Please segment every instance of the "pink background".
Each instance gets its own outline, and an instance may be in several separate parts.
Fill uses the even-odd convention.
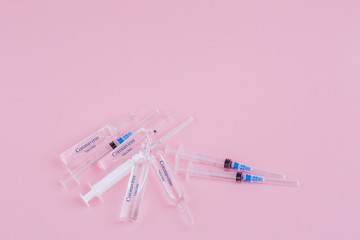
[[[1,110],[0,239],[258,239],[359,239],[360,195],[359,185],[360,157],[360,1],[219,1],[66,1],[21,1],[1,0],[0,7],[0,103]],[[59,153],[111,120],[132,113],[144,114],[156,107],[183,117],[193,115],[196,121],[168,143],[175,147],[181,142],[188,149],[216,156],[244,160],[258,167],[287,173],[288,178],[302,181],[299,188],[263,186],[197,179],[185,183],[184,176],[179,176],[196,222],[195,227],[188,229],[174,207],[168,205],[153,174],[150,175],[139,222],[133,225],[117,221],[127,182],[123,181],[104,195],[104,204],[96,200],[89,209],[80,200],[77,188],[67,192],[57,182],[64,173],[64,167],[56,158]],[[80,192],[85,193],[89,188],[85,187]]]

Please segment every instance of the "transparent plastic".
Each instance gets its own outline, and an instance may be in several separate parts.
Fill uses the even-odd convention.
[[[134,116],[124,118],[118,122],[117,126],[111,126],[107,125],[100,129],[65,151],[60,154],[60,158],[67,167],[71,169],[82,162],[82,160],[95,154],[103,147],[115,139],[117,134],[119,134],[125,130],[134,120]]]
[[[185,202],[185,199],[183,191],[179,183],[176,179],[163,153],[159,151],[151,154],[151,164],[156,175],[157,175],[171,202],[177,206],[181,214],[187,222],[192,225],[194,224],[193,218]]]
[[[215,166],[220,167],[224,167],[224,160],[220,158],[215,158],[207,156],[184,150],[182,145],[180,145],[178,149],[173,149],[167,145],[165,149],[165,155],[174,155],[175,157],[175,166],[177,166],[177,165],[180,160],[180,159],[184,159],[201,163]]]
[[[184,150],[182,146],[181,144],[177,150],[173,149],[168,146],[166,147],[165,151],[165,155],[175,155],[175,165],[177,166],[180,160],[180,159],[184,159],[196,162],[215,166],[223,168],[227,168],[224,166],[228,166],[224,163],[228,161],[230,162],[229,166],[231,167],[230,169],[237,171],[242,171],[260,175],[276,178],[280,178],[285,179],[285,174],[276,173],[244,165],[237,162],[233,162],[230,160],[223,160],[225,159],[211,157],[188,151]]]
[[[144,127],[148,122],[157,116],[160,112],[158,109],[153,110],[147,117],[146,117],[133,128],[131,132],[135,132],[139,130],[139,129]]]
[[[91,189],[88,193],[84,195],[80,195],[84,202],[89,206],[89,201],[96,197],[102,200],[101,195],[113,186],[120,181],[129,174],[134,163],[138,161],[142,161],[148,154],[150,148],[151,140],[151,136],[150,131],[146,130],[147,136],[141,145],[141,150],[136,154],[116,168],[103,178],[94,185],[89,185]],[[125,141],[125,144],[129,144],[127,143],[132,139]]]
[[[129,174],[134,163],[139,155],[136,155],[132,158],[131,158],[114,170],[99,181],[96,184],[92,185],[88,184],[91,189],[89,192],[84,195],[80,195],[82,199],[86,204],[88,207],[89,205],[89,201],[91,201],[94,197],[98,197],[102,202],[103,200],[101,196],[104,193],[113,186]]]
[[[125,176],[129,174],[133,166],[133,164],[144,159],[145,155],[148,151],[153,150],[170,137],[179,131],[193,121],[192,116],[167,133],[158,140],[151,144],[151,136],[152,130],[146,131],[145,132],[149,133],[149,134],[141,146],[142,150],[137,154],[134,155],[129,159],[116,168],[112,171],[106,176],[94,185],[89,185],[91,189],[88,193],[84,195],[80,195],[84,202],[89,206],[89,201],[96,197],[102,200],[101,196],[104,193],[114,185],[124,178]],[[129,139],[125,141],[126,145],[132,139]],[[137,204],[137,208],[140,208],[140,204]]]
[[[188,180],[190,176],[195,176],[200,177],[220,179],[224,180],[228,180],[238,182],[243,182],[261,184],[269,184],[286,186],[295,187],[299,186],[299,181],[292,181],[280,179],[276,179],[251,175],[247,173],[230,171],[213,168],[207,168],[200,166],[196,166],[190,162],[187,168],[182,168],[176,167],[175,172],[182,172],[186,173],[186,177]]]
[[[135,154],[139,151],[139,147],[144,140],[146,136],[145,129],[140,129],[128,138],[127,144],[123,144],[116,148],[111,151],[98,162],[99,167],[108,172],[109,172],[115,168],[127,159]],[[152,135],[158,135],[167,124],[169,121],[169,117],[165,117],[165,118],[154,124],[154,126],[149,126],[149,131],[151,128]]]
[[[153,143],[151,147],[151,150],[155,149],[157,147],[169,138],[175,134],[183,128],[187,126],[189,124],[194,120],[193,117],[189,117],[172,130],[170,131],[165,135]]]
[[[152,135],[153,133],[154,132],[149,129],[140,129],[136,132],[129,138],[120,146],[108,153],[98,162],[99,167],[106,171],[106,172],[110,172],[125,161],[133,156],[138,153],[141,149],[143,142],[146,138],[149,133],[150,130]]]
[[[139,161],[134,164],[132,168],[127,188],[123,202],[122,209],[120,216],[120,220],[125,221],[137,221],[140,211],[140,209],[146,186],[147,178],[149,169],[149,165],[147,160],[148,156],[144,156],[144,161]]]
[[[151,120],[157,115],[159,114],[159,110],[155,109],[153,112],[136,125],[133,129],[116,140],[112,141],[103,141],[104,143],[100,149],[94,154],[87,157],[85,159],[82,163],[73,168],[66,167],[69,173],[64,179],[60,180],[60,183],[66,188],[67,184],[74,180],[79,184],[78,176],[80,175],[96,163],[110,152],[114,151],[118,146],[127,140],[133,133],[138,131],[143,126]],[[110,145],[114,143],[113,147]]]
[[[67,188],[67,185],[74,180],[79,184],[80,184],[78,177],[80,175],[84,172],[94,164],[100,159],[105,156],[108,152],[112,150],[111,146],[107,144],[102,147],[96,154],[90,157],[84,162],[77,167],[72,170],[69,168],[67,168],[68,172],[68,174],[65,178],[60,180],[60,183],[65,187],[63,188]]]
[[[135,162],[132,171],[128,184],[122,209],[120,216],[120,220],[129,221],[137,221],[138,219],[143,197],[145,190],[148,173],[149,165],[148,167],[149,157],[145,154],[141,161]],[[153,150],[157,147],[162,143],[193,121],[193,118],[189,118],[181,123],[171,130],[164,135],[152,144],[149,150]],[[186,206],[183,202],[178,202],[178,209],[187,213],[189,212]],[[154,131],[150,131],[151,134]],[[192,219],[190,214],[190,219]]]
[[[125,195],[125,198],[123,202],[122,210],[120,216],[120,220],[127,221],[137,221],[139,214],[141,205],[145,190],[148,173],[149,168],[148,163],[149,156],[150,152],[150,145],[152,140],[151,137],[153,135],[153,131],[150,129],[146,129],[145,132],[147,137],[145,141],[147,147],[141,151],[139,159],[133,164],[127,188]]]

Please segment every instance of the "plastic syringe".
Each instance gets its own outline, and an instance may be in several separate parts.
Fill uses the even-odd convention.
[[[219,169],[210,168],[206,168],[198,166],[196,166],[190,162],[187,168],[182,168],[176,167],[175,172],[182,172],[186,173],[187,180],[191,176],[195,176],[209,178],[228,180],[236,182],[242,182],[262,184],[270,184],[286,186],[295,187],[299,187],[299,181],[292,181],[280,179],[276,179],[258,176],[238,171],[230,171]]]
[[[103,178],[99,181],[93,185],[90,185],[91,189],[88,193],[84,195],[80,195],[84,202],[89,206],[88,202],[95,197],[101,199],[101,195],[121,180],[130,173],[132,167],[135,162],[141,160],[146,157],[142,150],[138,153],[140,154],[136,154],[131,158],[116,168]],[[180,124],[156,141],[150,145],[150,150],[153,150],[169,138],[193,121],[192,116]],[[151,132],[153,131],[148,131]]]
[[[144,135],[145,131],[141,131],[140,133],[135,133],[127,140],[133,139],[129,142],[130,146],[124,143],[120,146],[110,152],[100,160],[98,162],[98,166],[106,172],[110,172],[139,151],[139,145],[141,145],[144,139]],[[149,129],[153,130],[153,139],[154,135],[158,135],[158,132],[162,132],[164,128],[170,120],[169,116],[167,116],[163,119],[153,127],[149,127]]]
[[[238,171],[243,171],[256,174],[270,177],[279,178],[285,179],[285,174],[276,173],[256,168],[235,162],[229,159],[225,159],[211,157],[192,152],[183,149],[181,144],[177,150],[173,149],[167,146],[165,150],[165,155],[171,154],[175,156],[175,164],[177,165],[179,159],[185,159],[197,162],[215,166],[227,169],[232,169]]]
[[[63,180],[60,180],[60,183],[66,188],[67,184],[73,180],[74,180],[79,184],[78,176],[84,172],[90,167],[96,163],[103,157],[114,149],[121,144],[132,135],[140,129],[147,123],[159,114],[159,110],[155,109],[153,112],[146,117],[140,122],[130,131],[114,141],[113,141],[108,144],[107,144],[94,155],[90,157],[84,162],[80,165],[74,169],[72,170],[68,168],[67,169],[69,173],[67,177]]]
[[[76,144],[68,149],[61,153],[59,157],[65,165],[67,167],[70,169],[74,169],[75,168],[88,158],[97,153],[97,151],[102,149],[104,145],[108,144],[115,139],[117,135],[123,134],[125,130],[132,124],[135,119],[134,114],[129,117],[124,117],[115,123],[107,125],[93,133]]]

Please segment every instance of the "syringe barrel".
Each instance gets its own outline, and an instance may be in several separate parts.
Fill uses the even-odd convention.
[[[157,122],[150,124],[149,128],[140,128],[125,140],[121,145],[116,148],[112,150],[104,157],[99,161],[99,167],[108,172],[115,168],[120,164],[130,157],[131,157],[135,154],[143,147],[144,141],[146,139],[153,136],[155,132],[159,132],[168,123],[169,119],[167,116],[165,119],[161,120],[161,122]]]
[[[101,195],[126,176],[127,175],[129,174],[132,166],[135,161],[135,160],[134,156],[133,158],[129,159],[126,161],[121,165],[115,169],[94,185],[92,187]]]
[[[99,167],[108,172],[114,169],[125,161],[133,156],[138,152],[140,151],[143,146],[144,140],[152,136],[152,132],[148,129],[140,129],[136,132],[119,146],[116,148],[112,150],[103,157],[98,163]]]
[[[220,179],[233,181],[237,181],[237,172],[232,171],[228,171],[220,169],[216,169],[200,167],[194,165],[190,162],[187,168],[185,169],[178,169],[181,171],[186,172],[187,178],[191,176],[203,177],[210,178],[215,178]]]
[[[115,139],[115,135],[118,133],[118,129],[112,126],[107,125],[95,132],[78,143],[60,154],[60,158],[66,166],[70,169],[72,169],[81,163],[84,159],[92,156],[105,145],[106,145]]]
[[[143,131],[145,132],[146,136],[141,145],[141,149],[139,149],[139,152],[123,163],[112,171],[106,176],[91,187],[91,191],[95,192],[97,197],[99,197],[110,188],[125,177],[125,176],[129,174],[134,163],[137,162],[145,160],[148,155],[150,150],[151,138],[151,132],[152,131],[148,130]],[[83,196],[84,201],[87,202],[86,201]]]
[[[139,130],[139,129],[144,127],[147,123],[159,114],[161,112],[157,109],[155,109],[140,122],[134,127],[132,131],[135,132]]]
[[[152,144],[151,146],[151,150],[154,150],[156,148],[165,141],[169,138],[171,137],[178,132],[188,125],[194,120],[193,117],[190,117],[186,119],[174,128],[168,132],[163,136]]]
[[[127,175],[130,173],[131,168],[133,164],[136,160],[135,155],[134,157],[128,160],[124,163],[115,169],[95,184],[91,186],[91,190],[88,193],[84,195],[80,195],[86,204],[89,205],[88,202],[94,198],[95,196],[101,199],[101,195],[122,179]]]
[[[212,178],[222,179],[239,182],[253,183],[262,184],[270,184],[286,186],[292,186],[296,187],[300,185],[298,181],[293,181],[281,179],[277,179],[257,176],[256,175],[252,175],[242,172],[222,170],[220,169],[207,168],[196,166],[190,162],[187,168],[181,168],[177,170],[187,173],[187,178],[190,176],[194,176]]]
[[[118,135],[122,135],[127,128],[133,123],[134,119],[134,115],[126,116],[117,121],[110,125],[107,125],[97,131],[93,133],[76,144],[72,147],[66,150],[60,154],[60,158],[69,169],[73,170],[80,164],[85,160],[98,152],[105,145],[107,145],[116,139]]]
[[[199,154],[184,150],[181,145],[178,150],[173,149],[168,146],[167,146],[165,151],[165,155],[171,154],[176,156],[176,159],[184,159],[197,162],[220,167],[224,167],[224,160],[217,158],[215,158]]]
[[[110,151],[112,150],[112,147],[108,144],[106,144],[93,155],[88,157],[88,158],[75,168],[72,171],[69,167],[67,169],[69,173],[66,177],[65,179],[59,181],[63,184],[64,187],[73,180],[77,181],[79,183],[78,179],[77,179],[79,175],[80,175],[93,165],[96,163]]]
[[[180,150],[179,153],[180,158],[184,158],[193,160],[198,162],[203,163],[210,165],[214,165],[216,166],[223,167],[224,165],[224,161],[219,159],[214,158],[202,155],[193,153],[190,153]]]

